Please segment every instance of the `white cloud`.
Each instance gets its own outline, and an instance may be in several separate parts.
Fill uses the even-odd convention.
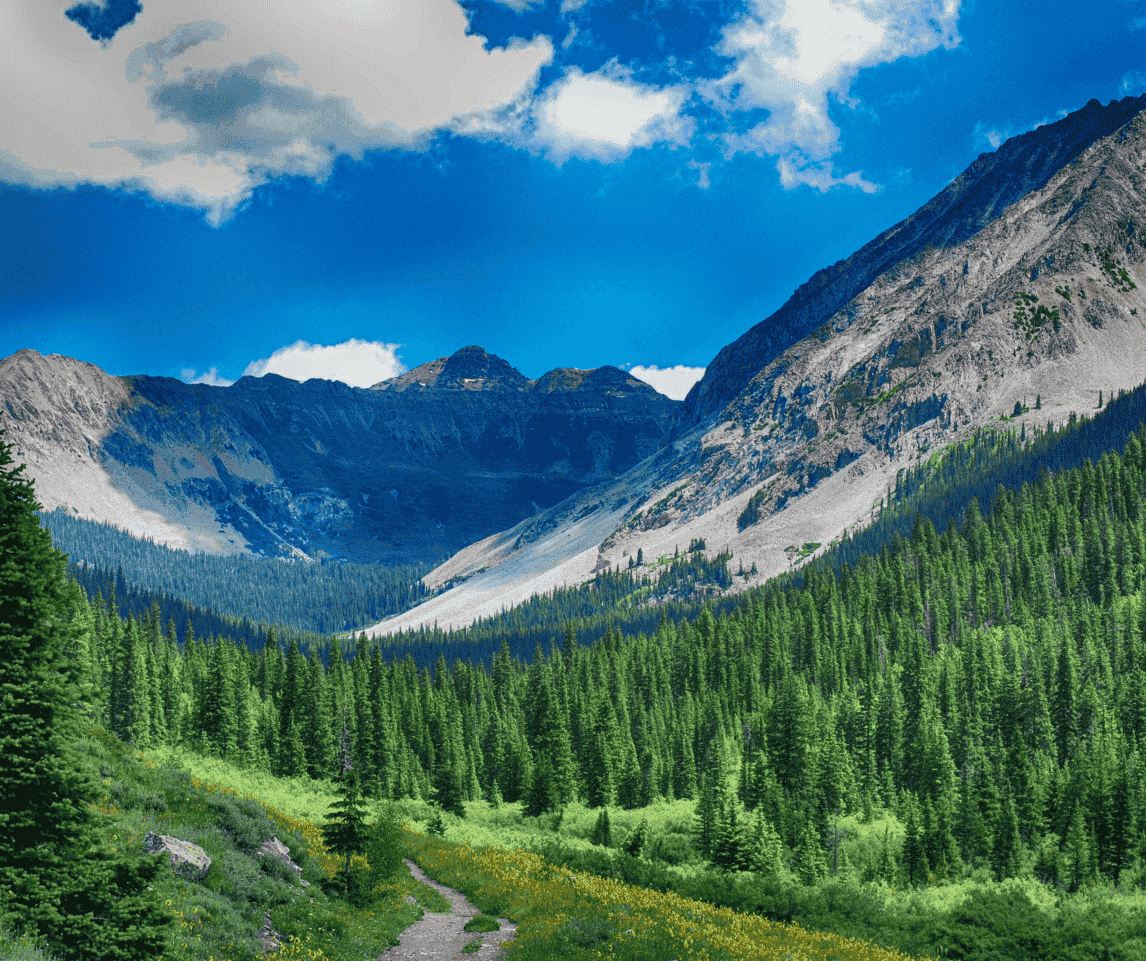
[[[838,185],[856,187],[867,193],[874,193],[881,188],[877,185],[867,180],[858,172],[851,172],[842,177],[835,177],[831,163],[809,163],[802,167],[798,166],[790,157],[781,157],[777,162],[781,185],[788,189],[801,184],[814,187],[822,191],[826,191]]]
[[[143,191],[159,199],[201,208],[215,224],[229,216],[258,186],[279,175],[294,174],[324,181],[339,154],[359,159],[366,150],[391,147],[414,148],[468,116],[502,109],[533,92],[540,68],[553,58],[553,42],[543,36],[487,51],[482,36],[466,34],[468,19],[458,0],[279,0],[271,17],[262,5],[219,0],[171,0],[147,3],[134,19],[100,42],[65,14],[73,0],[6,0],[4,11],[5,54],[0,63],[0,180],[45,188],[90,183]]]
[[[546,0],[491,0],[491,2],[496,2],[508,7],[518,13],[522,13],[530,11],[534,7],[545,4]]]
[[[595,73],[585,74],[575,66],[549,87],[533,106],[531,142],[558,164],[571,157],[609,161],[626,156],[634,149],[660,142],[676,144],[688,143],[696,123],[681,113],[681,107],[689,92],[685,85],[660,88],[635,82],[629,72],[614,61]]]
[[[1122,76],[1119,87],[1121,92],[1125,95],[1138,95],[1146,89],[1146,77],[1140,70],[1132,70],[1127,72]],[[1140,29],[1146,25],[1146,17],[1138,19],[1142,22],[1135,21],[1135,29]]]
[[[216,367],[212,366],[209,370],[199,374],[192,368],[181,369],[181,377],[186,383],[225,387],[232,385],[234,381],[220,377]]]
[[[366,387],[406,372],[406,368],[397,357],[396,351],[401,345],[355,339],[329,346],[313,344],[301,340],[275,351],[270,357],[249,363],[243,374],[258,377],[271,373],[299,381],[315,378],[341,381],[351,386]]]
[[[837,178],[828,159],[839,149],[839,130],[829,116],[830,100],[847,103],[850,84],[861,69],[907,56],[918,56],[940,46],[951,48],[959,42],[957,23],[960,0],[751,0],[748,14],[725,27],[716,52],[733,60],[733,66],[724,76],[700,85],[700,92],[727,115],[764,108],[769,117],[744,132],[726,137],[728,152],[753,152],[777,157],[783,185],[809,184],[823,190],[842,183],[868,190],[876,188],[856,171]]]
[[[659,369],[655,364],[649,366],[635,366],[627,369],[631,375],[647,383],[659,392],[674,400],[683,400],[692,386],[702,378],[706,369],[702,367],[689,367],[681,365]]]

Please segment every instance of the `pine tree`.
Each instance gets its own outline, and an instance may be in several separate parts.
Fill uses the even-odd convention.
[[[796,856],[795,870],[797,875],[804,884],[813,885],[824,879],[827,873],[827,865],[822,843],[818,833],[809,820],[802,830]]]
[[[1002,807],[995,832],[992,854],[992,864],[998,881],[1017,875],[1020,867],[1021,846],[1018,828],[1018,823],[1010,790],[1004,792]]]
[[[525,813],[532,816],[556,809],[573,799],[573,763],[568,721],[553,683],[549,668],[546,664],[541,670],[540,682],[537,686],[535,703],[531,706],[534,713],[534,729],[532,733],[532,744],[535,754],[533,778],[527,793]]]
[[[591,843],[600,845],[606,847],[612,847],[612,830],[607,806],[601,809],[601,810],[590,837]]]
[[[746,860],[748,869],[768,878],[779,878],[783,868],[783,851],[781,839],[771,824],[764,816],[762,810],[758,808],[754,813],[751,823]]]
[[[32,482],[22,476],[23,465],[12,469],[11,448],[0,436],[0,892],[0,926],[43,936],[50,952],[67,958],[120,960],[154,957],[163,951],[169,918],[148,888],[163,864],[157,859],[111,851],[100,835],[98,817],[91,807],[99,796],[95,778],[80,767],[73,744],[81,729],[83,685],[68,657],[74,642],[64,582],[66,559],[39,524]]]
[[[361,792],[358,773],[353,765],[349,743],[349,733],[344,723],[340,753],[341,776],[338,785],[339,797],[330,807],[326,821],[322,828],[324,842],[330,851],[345,860],[341,872],[344,893],[349,898],[355,897],[357,879],[351,873],[351,856],[365,852],[370,839],[370,832],[365,821],[366,806]]]
[[[1071,821],[1070,827],[1062,847],[1062,865],[1058,873],[1070,891],[1076,891],[1093,876],[1091,865],[1093,858],[1090,840],[1082,815],[1081,806],[1076,805]]]
[[[917,804],[913,794],[907,792],[906,800],[905,835],[902,857],[904,872],[910,884],[926,884],[930,870]]]

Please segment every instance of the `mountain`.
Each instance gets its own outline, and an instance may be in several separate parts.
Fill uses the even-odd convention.
[[[435,560],[560,501],[593,482],[618,475],[656,451],[678,404],[617,368],[551,372],[535,383],[481,347],[470,347],[365,390],[318,378],[302,383],[270,374],[221,388],[150,376],[115,377],[75,359],[23,350],[0,362],[0,425],[37,482],[37,494],[46,509],[61,508],[176,546],[221,553],[334,555],[362,561]]]
[[[926,205],[846,259],[814,275],[778,311],[719,352],[684,402],[659,452],[620,478],[605,481],[456,555],[428,577],[431,587],[465,579],[462,585],[385,624],[386,631],[431,620],[453,627],[636,557],[655,560],[702,539],[709,553],[729,551],[734,569],[757,569],[758,578],[737,579],[740,587],[787,569],[873,517],[898,474],[982,426],[1029,431],[1097,407],[1102,399],[1146,380],[1146,242],[1141,223],[1146,195],[1146,96],[1086,108],[1015,138],[982,157]]]

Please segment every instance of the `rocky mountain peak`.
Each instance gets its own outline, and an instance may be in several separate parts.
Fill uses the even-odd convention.
[[[926,206],[845,260],[814,275],[776,314],[721,351],[687,401],[658,452],[616,479],[593,486],[446,563],[428,578],[434,584],[474,574],[471,580],[396,622],[405,627],[422,618],[455,625],[488,613],[475,603],[487,590],[502,606],[642,556],[669,558],[695,541],[732,555],[732,569],[756,573],[733,579],[737,590],[788,569],[875,516],[898,475],[981,428],[1029,433],[1095,409],[1106,398],[1146,381],[1146,237],[1141,222],[1146,203],[1146,97],[1086,108],[1018,137],[978,160]]]
[[[529,390],[534,384],[505,360],[475,345],[465,347],[450,355],[419,366],[404,374],[373,385],[373,390],[398,391],[424,389],[517,392]]]
[[[744,389],[763,365],[815,330],[892,268],[932,249],[958,247],[999,218],[1008,207],[1031,192],[1041,190],[1058,173],[1097,142],[1125,126],[1146,107],[1145,94],[1102,105],[1096,100],[1058,121],[1011,138],[992,153],[983,153],[959,177],[912,215],[874,239],[850,257],[819,271],[797,290],[781,308],[720,351],[685,400],[679,416],[680,430],[694,426],[720,411]]]

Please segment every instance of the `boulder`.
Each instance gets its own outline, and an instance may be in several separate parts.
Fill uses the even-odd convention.
[[[212,860],[201,847],[174,837],[149,832],[144,839],[144,847],[148,854],[157,854],[167,852],[173,872],[177,875],[192,880],[200,880],[207,874]]]
[[[303,886],[309,886],[309,882],[302,879],[302,868],[291,860],[289,856],[290,849],[275,837],[262,843],[257,852],[258,858],[271,857],[290,867],[297,875]]]

